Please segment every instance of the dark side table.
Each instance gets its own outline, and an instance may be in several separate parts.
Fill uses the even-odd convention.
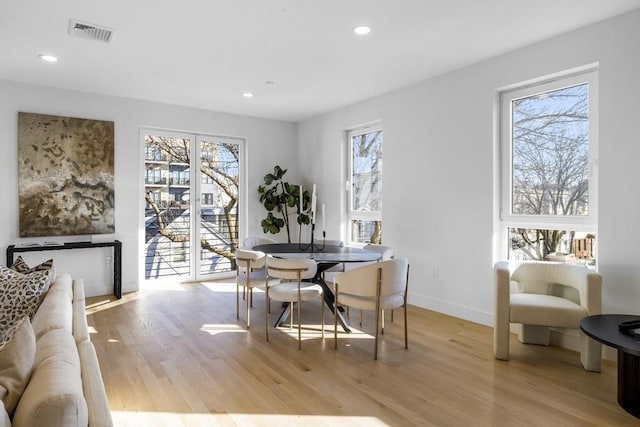
[[[628,333],[619,331],[618,326],[620,322],[632,320],[640,320],[640,316],[636,315],[610,314],[587,316],[580,323],[581,330],[588,336],[602,343],[617,349],[618,357],[618,380],[617,400],[620,406],[635,417],[640,419],[640,336],[632,332]]]

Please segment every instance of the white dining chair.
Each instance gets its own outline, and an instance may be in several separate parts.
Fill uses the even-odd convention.
[[[301,308],[302,302],[317,299],[321,299],[321,321],[322,337],[324,340],[324,311],[323,288],[319,285],[309,282],[303,282],[303,280],[311,279],[315,276],[317,269],[317,265],[315,261],[310,259],[280,259],[267,254],[266,263],[266,269],[267,281],[274,278],[281,280],[281,284],[269,285],[266,288],[266,295],[267,307],[270,300],[273,300],[290,303],[290,328],[293,324],[294,308],[297,312],[298,328],[298,349],[301,350],[301,320],[302,312]],[[266,312],[266,338],[269,342],[269,321],[268,312]]]
[[[379,253],[381,256],[378,261],[384,261],[392,259],[396,256],[393,249],[391,246],[378,244],[373,244],[369,243],[364,246],[363,249]],[[384,310],[382,313],[381,328],[381,333],[384,334],[385,320]],[[391,310],[391,321],[394,322],[394,312],[395,311]],[[362,313],[361,311],[360,320],[360,326],[362,323]]]
[[[241,247],[243,249],[252,249],[259,245],[272,244],[279,243],[275,240],[264,236],[249,236],[243,240]]]
[[[239,319],[240,293],[240,287],[243,287],[243,299],[246,293],[246,310],[247,328],[250,328],[250,310],[253,300],[253,289],[257,288],[265,290],[267,286],[280,283],[280,279],[272,278],[267,279],[264,267],[266,260],[266,256],[263,252],[244,249],[236,249],[236,297],[237,319]]]
[[[370,264],[350,270],[336,275],[334,285],[335,302],[334,307],[334,346],[337,350],[337,312],[340,305],[349,306],[357,309],[375,311],[374,360],[377,360],[380,320],[381,315],[383,310],[404,307],[404,323],[405,349],[408,349],[407,305],[407,296],[409,272],[409,264],[407,258],[396,258],[394,259]]]

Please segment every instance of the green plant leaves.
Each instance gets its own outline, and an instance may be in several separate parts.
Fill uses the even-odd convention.
[[[305,213],[308,208],[311,196],[306,190],[300,195],[300,185],[293,185],[283,181],[283,178],[288,170],[276,165],[273,170],[273,173],[267,173],[264,177],[265,186],[258,186],[258,192],[260,201],[268,212],[267,217],[261,220],[261,225],[264,233],[278,234],[282,228],[286,228],[288,241],[290,243],[289,215],[296,215],[296,220],[298,224],[311,224],[310,216]],[[277,217],[274,213],[282,215],[282,217]]]

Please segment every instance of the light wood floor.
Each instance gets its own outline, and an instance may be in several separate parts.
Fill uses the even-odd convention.
[[[340,333],[338,351],[333,349],[332,316],[328,311],[325,341],[319,336],[320,303],[305,303],[303,318],[310,328],[304,330],[302,351],[297,351],[296,330],[271,329],[270,342],[265,342],[263,294],[255,293],[251,330],[246,330],[244,311],[237,322],[235,310],[235,284],[214,283],[177,285],[154,291],[146,290],[125,295],[120,301],[98,296],[87,300],[89,322],[116,426],[365,426],[640,426],[640,422],[616,405],[616,365],[606,361],[600,374],[586,372],[581,367],[577,353],[555,347],[524,346],[513,335],[511,361],[496,361],[492,355],[492,329],[413,306],[409,306],[409,350],[403,349],[403,323],[400,309],[394,323],[387,321],[378,361],[373,360],[372,320],[365,315],[363,328],[350,335]],[[271,323],[275,320],[279,305],[272,303]],[[357,314],[352,313],[351,324],[359,329]]]

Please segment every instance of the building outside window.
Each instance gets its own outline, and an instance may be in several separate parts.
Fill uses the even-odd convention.
[[[348,132],[349,148],[349,175],[350,179],[348,195],[349,217],[349,238],[351,243],[382,243],[382,151],[383,133],[381,125],[376,125],[355,129]]]
[[[503,93],[501,98],[502,120],[501,183],[501,219],[502,253],[510,259],[541,259],[576,262],[595,265],[597,250],[597,73],[594,71],[521,88]]]

